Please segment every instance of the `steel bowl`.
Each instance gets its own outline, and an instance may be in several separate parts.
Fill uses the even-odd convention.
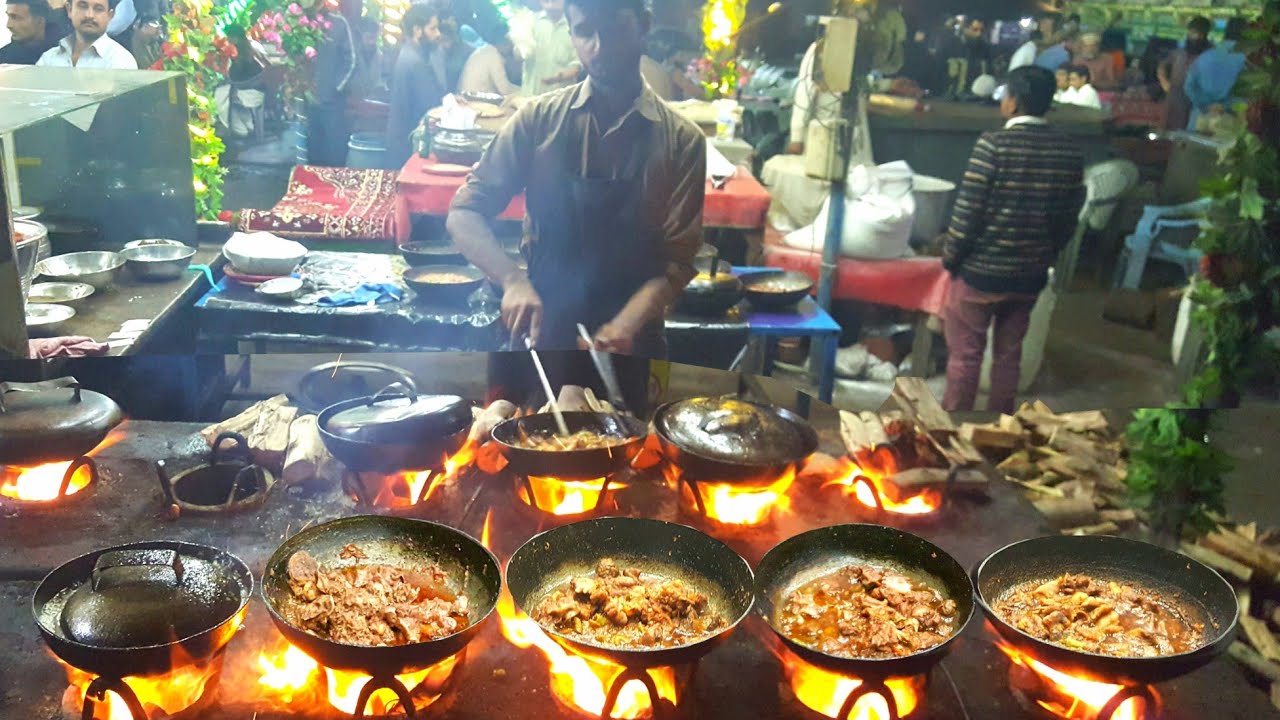
[[[75,316],[76,312],[72,307],[56,304],[37,304],[29,304],[26,309],[26,323],[29,335],[35,337],[56,337],[62,335],[65,323]]]
[[[254,289],[255,293],[270,300],[287,301],[296,299],[302,292],[304,283],[300,278],[290,277],[281,277],[266,281]]]
[[[49,304],[59,304],[71,306],[75,306],[95,293],[93,286],[83,283],[46,282],[32,285],[28,297],[28,303]]]
[[[113,286],[119,269],[124,265],[125,261],[119,253],[104,251],[91,251],[66,254],[52,257],[42,261],[37,266],[37,273],[54,281],[87,283],[99,291]]]
[[[45,258],[40,257],[41,244],[47,241],[47,229],[42,225],[33,221],[17,220],[13,225],[16,233],[13,239],[16,252],[16,258],[20,279],[20,284],[24,297],[28,296],[33,281],[37,273],[37,264]]]
[[[123,246],[123,250],[127,250],[138,247],[162,245],[175,246],[185,246],[185,244],[176,240],[152,238],[150,239],[141,239],[130,241]]]
[[[126,269],[138,280],[151,281],[163,281],[177,279],[184,274],[196,249],[185,245],[149,244],[125,249],[120,254],[125,260]]]

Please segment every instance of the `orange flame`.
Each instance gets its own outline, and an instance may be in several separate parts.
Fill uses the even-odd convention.
[[[1100,712],[1111,699],[1125,687],[1120,685],[1076,677],[1053,668],[1002,642],[997,642],[996,646],[1009,657],[1014,664],[1037,677],[1055,697],[1036,699],[1037,704],[1057,717],[1069,720],[1085,720],[1097,718]],[[1142,700],[1130,699],[1121,704],[1112,716],[1112,720],[1141,720],[1144,716]]]
[[[124,678],[124,681],[137,697],[143,708],[154,715],[157,708],[166,716],[175,715],[189,708],[201,699],[208,684],[217,673],[217,664],[175,663],[172,672],[160,676]],[[125,701],[113,692],[108,692],[102,701],[96,703],[94,717],[98,720],[134,720]],[[77,717],[81,713],[85,692],[96,676],[64,664],[70,685],[66,694],[74,694],[74,705]]]
[[[856,459],[843,458],[837,477],[825,484],[842,486],[846,494],[851,494],[860,503],[869,508],[882,508],[889,513],[904,515],[921,515],[935,512],[942,504],[941,494],[934,490],[927,490],[917,495],[906,497],[887,479],[898,473],[898,465],[891,452],[887,451],[859,453]]]
[[[767,486],[706,482],[697,482],[696,486],[701,494],[708,518],[727,525],[748,526],[760,525],[768,520],[772,512],[787,512],[790,508],[790,500],[787,493],[796,478],[795,469],[790,469]],[[664,466],[663,471],[669,485],[680,493],[687,505],[696,506],[690,488],[680,481],[683,471],[669,463]]]
[[[522,484],[518,484],[518,495],[522,501],[557,516],[578,515],[595,510],[602,498],[605,478],[599,478],[588,480],[567,480],[550,477],[538,477],[530,476],[528,480],[533,492],[536,503],[529,502],[527,489]],[[610,483],[609,490],[624,489],[627,484],[615,481]]]
[[[780,643],[770,643],[770,647],[782,662],[785,675],[796,698],[808,708],[829,718],[839,718],[844,702],[862,683],[861,679],[833,674],[809,664],[783,648]],[[899,717],[906,718],[920,705],[925,693],[927,677],[919,676],[908,678],[889,678],[885,683],[896,704]],[[886,720],[890,717],[887,699],[878,694],[868,694],[857,701],[848,716],[839,720]]]
[[[58,499],[64,476],[72,461],[45,464],[29,468],[10,468],[4,472],[8,476],[0,487],[0,495],[21,501],[38,502],[46,502]],[[90,469],[86,466],[82,466],[75,471],[67,490],[68,496],[76,493],[88,486],[91,480]]]
[[[442,459],[441,470],[406,471],[389,477],[388,483],[375,491],[372,504],[389,507],[408,507],[416,502],[427,502],[438,489],[451,483],[475,463],[479,447],[477,442],[469,440],[454,455]]]
[[[491,543],[491,531],[492,509],[487,510],[480,537],[480,542],[483,546],[491,551],[493,550]]]
[[[321,669],[324,673],[328,704],[349,716],[354,714],[361,690],[371,678],[359,673],[322,668],[316,661],[294,646],[286,644],[276,652],[261,652],[258,657],[259,676],[258,682],[262,690],[285,705],[296,702],[321,702],[317,690]],[[410,691],[425,683],[428,689],[441,687],[453,671],[460,657],[456,655],[426,669],[396,677]],[[366,709],[366,715],[389,715],[399,704],[393,691],[382,689],[373,693]],[[440,694],[415,693],[415,700],[427,704],[439,699]]]
[[[569,652],[543,632],[536,622],[516,609],[510,594],[504,591],[497,605],[502,635],[522,650],[534,645],[545,656],[549,665],[553,695],[565,705],[596,717],[603,712],[609,685],[624,671],[623,667],[601,658]],[[652,716],[652,707],[648,692],[641,681],[631,680],[623,686],[610,717],[625,720]],[[674,670],[670,668],[650,668],[649,673],[661,698],[674,704],[678,701]]]

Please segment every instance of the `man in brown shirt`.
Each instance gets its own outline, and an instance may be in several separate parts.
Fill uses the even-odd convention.
[[[705,183],[705,139],[697,127],[671,110],[647,88],[640,75],[640,60],[650,19],[642,0],[567,0],[566,14],[574,46],[589,79],[533,99],[503,128],[454,200],[447,227],[459,250],[503,287],[502,317],[518,347],[527,335],[540,349],[569,350],[580,347],[577,324],[586,325],[598,349],[652,358],[666,355],[662,334],[664,313],[695,274],[692,261],[702,241],[701,221]],[[523,250],[530,266],[526,274],[507,256],[493,234],[490,223],[521,190],[526,193],[528,211]]]

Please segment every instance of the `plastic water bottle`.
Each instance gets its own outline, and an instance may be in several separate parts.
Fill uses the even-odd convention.
[[[722,107],[717,119],[716,132],[717,139],[722,140],[733,140],[736,135],[736,122],[732,110]]]

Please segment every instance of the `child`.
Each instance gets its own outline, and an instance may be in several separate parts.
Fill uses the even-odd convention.
[[[1054,97],[1054,101],[1063,104],[1065,95],[1070,89],[1069,73],[1068,66],[1064,65],[1055,70],[1056,90]]]
[[[1088,67],[1084,65],[1076,65],[1069,68],[1069,79],[1070,89],[1064,94],[1063,103],[1092,108],[1102,110],[1101,99],[1096,90],[1091,84],[1091,73]]]

